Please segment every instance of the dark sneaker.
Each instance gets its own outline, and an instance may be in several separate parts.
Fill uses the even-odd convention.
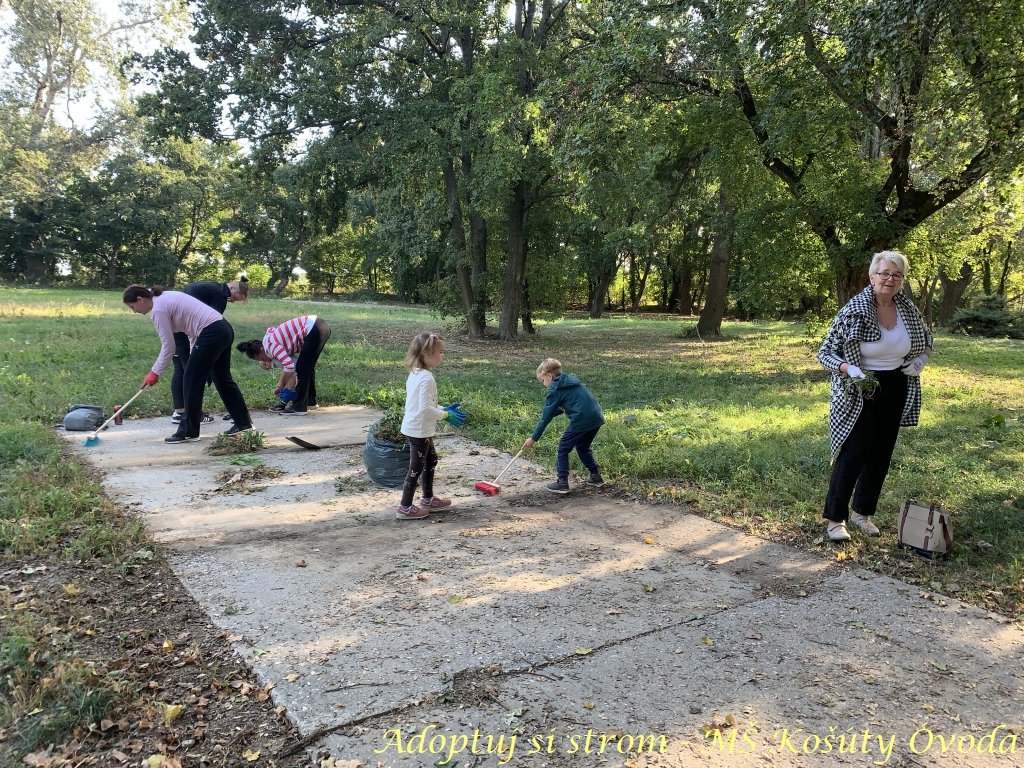
[[[201,416],[200,423],[202,424],[209,423],[213,423],[214,419],[211,414],[205,413]]]
[[[282,403],[278,403],[268,408],[269,412],[276,413],[284,413],[288,409],[290,409],[291,405],[289,402],[288,404]]]
[[[226,421],[231,421],[233,420],[230,414],[228,413],[221,418]]]
[[[252,425],[244,427],[239,427],[238,425],[234,425],[222,434],[229,436],[243,433],[248,431],[252,429]]]
[[[294,409],[292,403],[288,403],[285,409],[281,411],[281,415],[290,416],[300,416],[307,415],[308,412],[304,410],[300,411]]]
[[[605,481],[602,476],[598,473],[591,475],[586,482],[586,485],[592,487],[601,487],[605,485]]]
[[[552,483],[547,485],[546,489],[552,492],[560,494],[567,494],[571,490],[567,479],[559,479]]]
[[[416,505],[413,505],[404,510],[401,506],[396,507],[396,519],[401,520],[408,520],[421,519],[428,516],[430,512],[428,509],[424,509]]]
[[[165,443],[172,444],[195,442],[201,439],[198,437],[187,437],[189,436],[175,434],[169,437],[165,438]]]

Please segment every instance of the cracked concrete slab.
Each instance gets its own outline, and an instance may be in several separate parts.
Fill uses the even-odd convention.
[[[813,764],[834,760],[867,765],[881,759],[876,736],[893,737],[888,764],[1019,765],[1024,733],[1014,755],[997,753],[1007,730],[995,739],[995,753],[957,752],[913,754],[907,740],[926,718],[938,735],[979,739],[1003,723],[1019,728],[1024,715],[1024,633],[996,616],[867,572],[840,571],[832,561],[765,541],[672,508],[620,500],[607,490],[581,490],[565,498],[545,495],[540,467],[518,460],[496,499],[472,491],[474,481],[491,477],[512,457],[457,437],[442,441],[437,491],[456,501],[452,509],[423,521],[395,521],[398,492],[367,486],[358,447],[316,452],[270,451],[265,462],[285,472],[246,494],[208,491],[226,462],[198,453],[167,463],[163,443],[142,438],[147,425],[134,422],[140,438],[130,450],[85,452],[103,470],[113,497],[132,503],[157,536],[170,544],[170,561],[185,585],[254,666],[314,749],[369,765],[434,765],[445,755],[431,754],[429,738],[478,737],[478,750],[452,758],[466,766],[481,764],[710,765]],[[867,728],[872,751],[822,753],[825,736],[848,739]],[[618,750],[639,734],[665,736],[665,753]],[[791,755],[786,730],[821,742],[813,754]],[[481,739],[518,739],[514,757],[485,752]],[[395,749],[397,728],[405,740],[426,733],[424,752]],[[704,725],[716,726],[733,747],[702,738]],[[343,417],[370,423],[374,413]],[[529,755],[535,735],[544,747]]]

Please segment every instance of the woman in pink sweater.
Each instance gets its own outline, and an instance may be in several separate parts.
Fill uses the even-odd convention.
[[[176,433],[164,441],[173,444],[199,441],[203,394],[207,378],[211,370],[216,388],[235,424],[226,434],[233,434],[251,429],[251,419],[243,396],[230,371],[230,351],[234,336],[233,329],[220,313],[198,300],[181,292],[165,292],[158,286],[148,289],[140,285],[131,285],[124,291],[123,300],[135,313],[148,314],[156,327],[162,346],[161,352],[142,386],[154,386],[170,364],[175,350],[174,333],[183,333],[189,337],[191,351],[184,372],[183,390],[185,402],[185,413]]]

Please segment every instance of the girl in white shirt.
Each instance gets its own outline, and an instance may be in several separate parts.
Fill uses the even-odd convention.
[[[436,383],[430,370],[440,365],[444,357],[445,342],[439,335],[431,332],[423,332],[413,339],[406,357],[406,367],[409,372],[406,387],[405,415],[400,430],[410,441],[410,466],[404,483],[402,499],[395,516],[401,520],[425,518],[431,511],[449,507],[452,501],[433,496],[434,471],[438,461],[433,441],[438,420],[449,418],[449,412],[439,407]],[[412,504],[417,486],[422,481],[422,497],[418,505]]]

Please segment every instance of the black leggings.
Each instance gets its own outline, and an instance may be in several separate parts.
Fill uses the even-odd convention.
[[[418,482],[422,479],[422,495],[426,498],[432,498],[433,494],[432,486],[438,459],[434,444],[433,438],[424,438],[408,437],[410,444],[410,466],[404,484],[401,505],[405,507],[411,506]]]
[[[177,430],[178,435],[199,438],[204,390],[207,378],[211,371],[216,388],[236,426],[243,429],[251,425],[250,416],[242,394],[230,371],[230,355],[234,334],[231,325],[225,320],[221,319],[204,328],[197,339],[184,368],[183,387],[185,414]]]
[[[315,379],[315,367],[321,353],[331,334],[331,329],[326,320],[318,317],[306,337],[297,359],[295,370],[297,380],[296,389],[296,395],[293,405],[294,410],[302,412],[307,411],[309,406],[317,404],[317,397]]]
[[[880,385],[870,400],[865,400],[863,409],[839,453],[834,463],[823,517],[830,521],[839,522],[848,520],[851,495],[853,511],[868,516],[875,513],[883,484],[887,475],[899,431],[907,395],[907,376],[899,368],[892,371],[874,372]]]

